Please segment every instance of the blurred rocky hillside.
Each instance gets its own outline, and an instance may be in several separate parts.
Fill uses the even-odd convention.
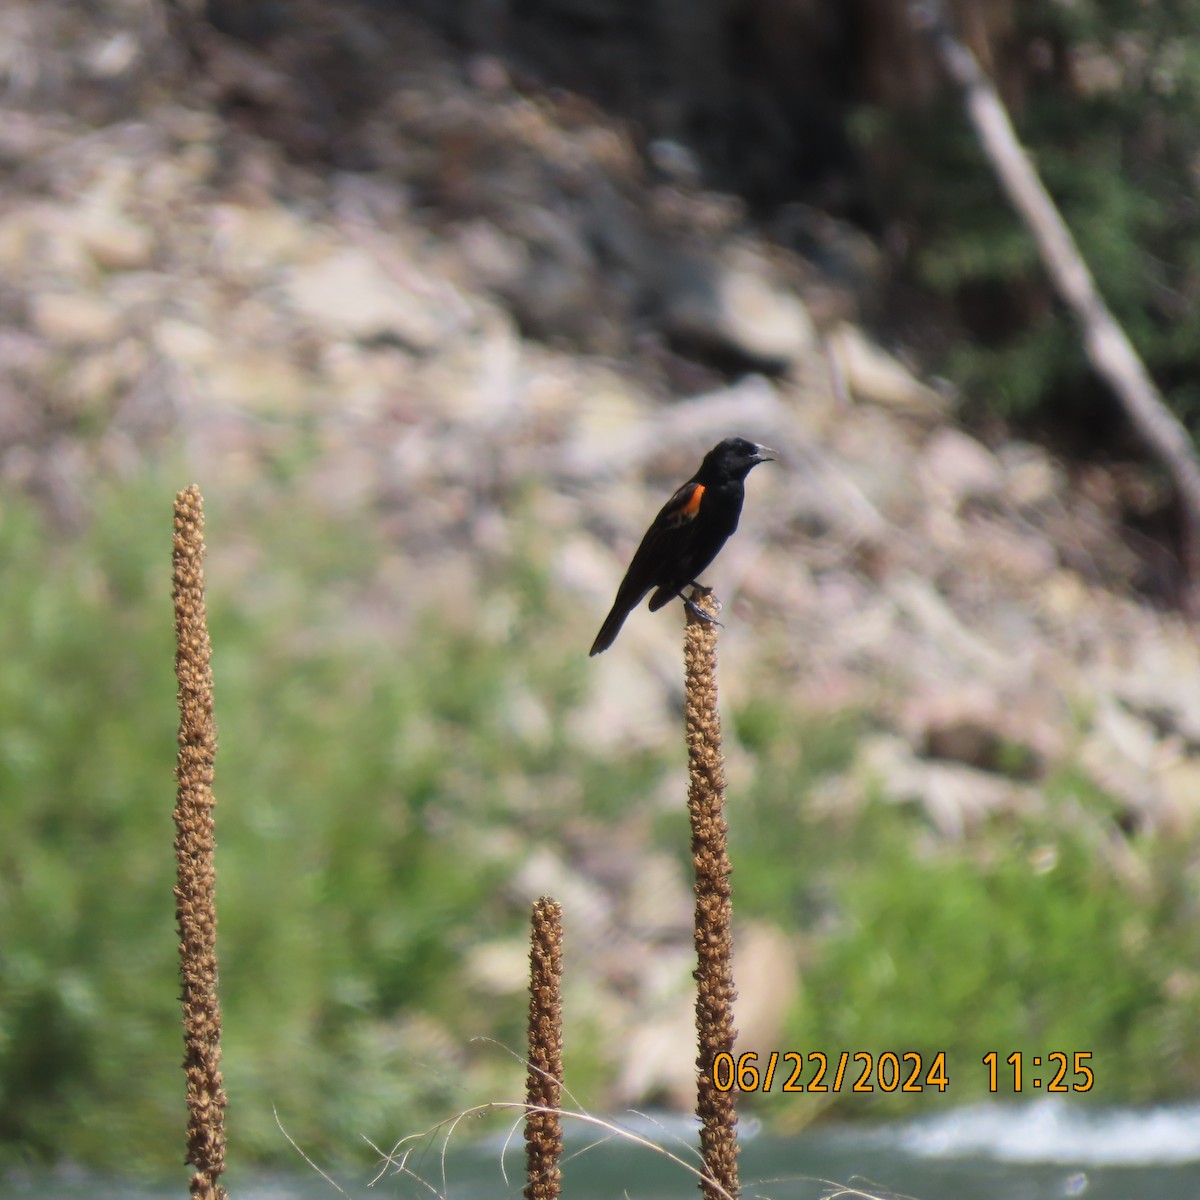
[[[37,0],[0,11],[0,483],[35,495],[66,533],[87,523],[91,482],[174,453],[224,506],[271,485],[271,466],[302,436],[318,449],[303,487],[316,503],[378,523],[396,552],[349,620],[370,622],[382,640],[431,604],[463,620],[534,529],[556,593],[571,599],[571,637],[585,653],[646,519],[713,442],[734,431],[777,447],[781,462],[753,474],[742,529],[709,576],[725,604],[723,688],[734,701],[768,688],[806,714],[862,710],[873,729],[832,799],[851,810],[869,788],[926,810],[935,830],[952,840],[996,812],[1029,813],[1045,803],[1038,782],[1067,761],[1119,800],[1121,829],[1174,834],[1193,829],[1200,806],[1200,663],[1191,629],[1144,599],[1169,557],[1122,526],[1124,512],[1161,503],[1154,477],[1138,466],[1078,467],[1029,442],[962,427],[951,391],[913,376],[901,347],[864,328],[882,253],[852,217],[856,184],[830,122],[823,147],[796,134],[797,117],[819,102],[801,73],[778,67],[784,99],[760,81],[781,140],[764,144],[724,124],[716,169],[693,156],[686,135],[723,106],[761,103],[745,75],[714,75],[701,30],[683,58],[643,54],[626,77],[618,36],[668,5],[528,5],[503,28],[504,4],[461,5],[448,20],[382,3],[212,5],[210,16],[156,0]],[[623,748],[668,740],[676,728],[678,618],[635,614],[614,650],[596,661],[578,739]],[[634,869],[583,871],[545,850],[519,885],[598,913],[607,895],[636,886]],[[779,181],[755,157],[812,154],[809,194],[786,210],[802,238],[755,222],[755,206]],[[747,44],[781,47],[817,6],[745,5]],[[674,874],[659,891],[687,975],[687,889]],[[633,69],[679,73],[678,87],[642,88]],[[629,1097],[664,1090],[663,1077],[626,1080]]]

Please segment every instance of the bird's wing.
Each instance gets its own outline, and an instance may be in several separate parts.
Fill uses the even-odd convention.
[[[705,488],[699,482],[689,481],[677,490],[656,516],[635,552],[619,588],[611,611],[593,645],[591,653],[595,654],[610,646],[627,615],[651,589],[659,587],[674,573],[673,568],[691,541]]]
[[[635,552],[621,590],[636,604],[650,588],[659,585],[674,572],[674,566],[691,541],[705,488],[701,483],[689,482],[678,489],[656,516]]]
[[[690,481],[678,489],[659,513],[654,523],[655,527],[664,524],[671,528],[678,528],[694,521],[699,512],[701,501],[706,490],[704,485],[695,481]]]

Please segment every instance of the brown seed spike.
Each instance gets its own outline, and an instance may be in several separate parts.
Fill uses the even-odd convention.
[[[222,1084],[216,936],[213,769],[216,746],[212,696],[211,653],[206,620],[203,566],[204,503],[196,484],[177,494],[174,508],[173,585],[176,637],[176,669],[180,718],[178,741],[175,854],[177,863],[176,914],[179,927],[188,1129],[187,1162],[198,1169],[190,1182],[190,1194],[198,1200],[225,1200],[226,1192],[218,1181],[225,1168],[224,1110],[226,1099]]]
[[[696,589],[690,595],[693,602],[711,616],[710,620],[688,608],[684,642],[686,731],[689,759],[689,810],[695,878],[695,923],[698,1053],[697,1115],[701,1122],[701,1149],[707,1177],[700,1186],[707,1200],[726,1200],[739,1194],[735,1098],[734,1090],[718,1091],[713,1080],[713,1065],[717,1054],[734,1052],[733,1003],[736,996],[732,973],[732,869],[728,854],[728,831],[724,813],[724,777],[716,683],[717,603],[706,589]]]
[[[562,909],[558,903],[543,896],[533,905],[530,965],[530,999],[528,1029],[529,1062],[526,1099],[527,1109],[525,1130],[527,1169],[526,1200],[557,1200],[561,1190],[561,1171],[559,1165],[563,1147],[562,1127],[559,1113],[563,1075],[562,1058]]]

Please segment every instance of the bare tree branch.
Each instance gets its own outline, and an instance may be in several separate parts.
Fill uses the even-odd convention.
[[[910,0],[908,10],[914,26],[928,35],[949,76],[962,88],[966,109],[987,156],[1009,199],[1034,236],[1051,281],[1082,327],[1086,352],[1094,369],[1113,390],[1136,430],[1166,467],[1178,492],[1184,523],[1182,557],[1188,584],[1187,607],[1194,613],[1197,606],[1197,578],[1200,573],[1200,462],[1189,434],[1166,405],[1137,352],[1103,300],[1074,239],[1016,135],[999,95],[969,48],[953,34],[941,0]]]

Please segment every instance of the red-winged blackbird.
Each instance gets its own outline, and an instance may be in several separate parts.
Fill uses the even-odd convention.
[[[590,655],[596,655],[611,646],[628,615],[651,589],[655,589],[648,608],[654,612],[676,597],[686,600],[682,589],[689,584],[699,587],[697,576],[708,567],[737,526],[744,500],[744,478],[755,465],[772,459],[773,451],[739,437],[724,439],[709,452],[692,478],[678,489],[654,519],[637,550],[616,595],[616,599],[591,648]]]

